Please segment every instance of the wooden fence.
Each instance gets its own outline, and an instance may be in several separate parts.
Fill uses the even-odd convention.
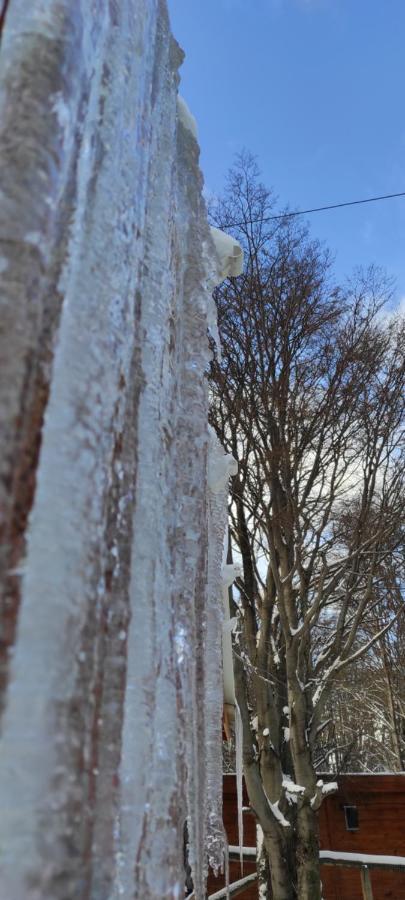
[[[319,852],[321,865],[358,868],[360,872],[363,900],[375,900],[373,893],[371,871],[373,869],[384,869],[401,871],[405,872],[405,857],[400,857],[369,854],[362,854],[324,850]],[[229,895],[235,897],[240,894],[256,880],[258,873],[251,873],[246,877],[239,880],[229,886]],[[251,861],[256,855],[256,847],[247,847],[243,849],[243,858]],[[209,896],[208,900],[221,900],[227,896],[227,890],[224,888]],[[233,845],[229,847],[229,860],[239,860],[239,848]]]
[[[320,860],[322,865],[326,865],[344,867],[352,867],[360,870],[360,874],[363,896],[363,900],[374,900],[371,872],[372,869],[383,869],[405,871],[405,857],[386,856],[382,855],[349,853],[350,852],[336,852],[325,850],[320,852]]]

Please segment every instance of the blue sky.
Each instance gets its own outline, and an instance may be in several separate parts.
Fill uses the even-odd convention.
[[[403,60],[405,40],[405,0],[168,0],[173,33],[186,53],[180,90],[198,121],[202,167],[208,191],[219,192],[235,153],[245,148],[256,155],[266,184],[274,188],[282,207],[305,208],[405,190],[405,128]],[[341,278],[356,266],[376,262],[397,279],[397,298],[405,297],[405,197],[348,209],[320,213],[308,217],[313,235],[326,242],[336,256],[336,271]]]

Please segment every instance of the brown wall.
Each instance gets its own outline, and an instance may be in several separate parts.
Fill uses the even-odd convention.
[[[338,778],[338,792],[325,800],[320,812],[320,849],[339,851],[405,856],[405,775],[343,775]],[[322,875],[324,900],[362,900],[362,896],[359,871],[355,869],[322,866]],[[405,900],[405,872],[387,872],[375,870],[371,872],[374,900]],[[236,793],[235,775],[224,775],[224,822],[230,844],[238,845]],[[254,846],[256,839],[255,819],[250,813],[244,813],[244,846]],[[359,831],[347,831],[345,825],[344,805],[357,806],[359,818]],[[237,897],[241,900],[257,900],[257,885],[253,885]],[[223,886],[223,879],[216,879],[211,876],[208,885],[208,895]],[[230,868],[230,882],[238,880],[241,876],[239,863],[233,862]],[[256,869],[253,861],[244,865],[244,874],[248,874]],[[244,804],[249,803],[245,794]]]
[[[405,775],[343,775],[338,780],[339,792],[327,798],[320,811],[320,837],[321,849],[352,852],[405,856]],[[360,873],[356,870],[324,866],[322,872],[325,900],[362,900]],[[381,870],[372,870],[371,875],[374,896],[374,900],[405,900],[405,872],[385,872]],[[347,831],[345,826],[344,805],[357,806],[359,818],[358,831]]]

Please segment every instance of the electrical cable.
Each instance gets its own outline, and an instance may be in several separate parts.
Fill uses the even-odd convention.
[[[261,222],[265,223],[271,221],[295,217],[328,210],[370,203],[388,199],[396,198],[405,196],[405,192],[400,192],[363,199],[350,201],[308,209],[282,213],[273,216],[249,220],[242,222],[229,223],[228,227],[242,227],[247,224],[255,224]]]

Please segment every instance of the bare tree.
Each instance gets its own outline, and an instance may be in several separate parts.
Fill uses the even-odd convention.
[[[212,396],[211,421],[222,443],[239,461],[238,475],[232,479],[230,525],[233,550],[241,559],[244,575],[237,581],[238,634],[235,645],[236,692],[243,722],[244,770],[250,803],[262,828],[271,874],[268,895],[277,900],[316,900],[321,896],[317,824],[318,810],[326,793],[333,788],[318,779],[315,763],[320,736],[328,726],[327,706],[335,681],[364,654],[377,649],[402,610],[402,602],[374,628],[384,581],[386,606],[401,586],[385,576],[393,567],[402,541],[399,526],[404,490],[401,441],[403,436],[404,328],[400,320],[382,316],[382,305],[389,297],[389,285],[377,269],[361,272],[343,289],[332,282],[330,256],[292,216],[274,220],[274,200],[261,183],[254,160],[244,154],[230,174],[226,193],[211,212],[214,223],[234,234],[246,249],[245,275],[228,281],[216,293],[223,358],[214,357],[210,373]]]
[[[357,660],[348,670],[344,670],[333,686],[327,706],[328,710],[329,724],[321,733],[315,757],[318,771],[361,771],[365,772],[386,771],[402,772],[405,767],[405,664],[404,617],[399,616],[389,630],[385,632],[369,653]],[[397,603],[382,601],[381,608],[376,610],[374,623],[368,631],[369,636],[376,630],[380,630],[399,609],[402,603],[400,584],[404,581],[403,564],[396,558],[395,577],[398,581],[398,594]]]

